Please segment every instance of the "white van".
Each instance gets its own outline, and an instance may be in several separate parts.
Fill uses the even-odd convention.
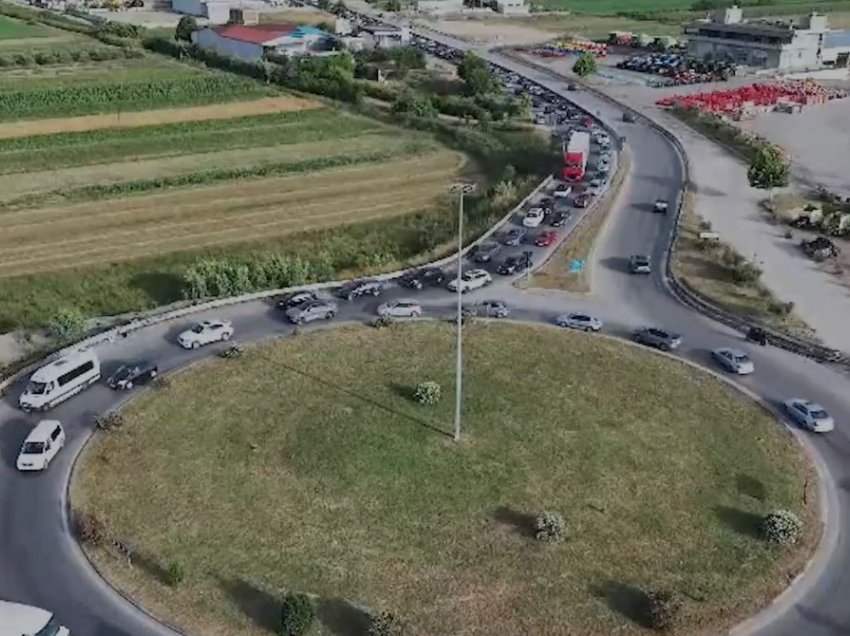
[[[48,611],[39,608],[21,604],[4,601],[0,601],[0,636],[70,636],[69,630],[60,624],[53,614]]]
[[[17,459],[17,468],[21,471],[38,471],[46,469],[50,462],[64,445],[65,441],[65,433],[59,421],[53,420],[42,420],[33,429],[27,437],[23,444]]]
[[[34,410],[45,411],[90,386],[100,379],[100,366],[98,358],[92,350],[64,356],[44,366],[33,373],[27,386],[19,398],[19,407],[26,412]]]

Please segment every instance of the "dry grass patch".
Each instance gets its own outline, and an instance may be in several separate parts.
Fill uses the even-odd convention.
[[[546,328],[476,323],[466,331],[465,441],[458,446],[449,440],[454,402],[448,394],[439,405],[424,409],[410,398],[415,384],[427,379],[452,387],[453,330],[433,322],[378,330],[359,327],[297,337],[251,348],[238,361],[209,360],[173,378],[169,390],[142,394],[125,412],[125,425],[119,433],[99,436],[86,450],[71,490],[72,505],[105,519],[113,535],[136,546],[135,568],[105,550],[91,553],[101,573],[152,611],[190,632],[212,636],[269,634],[277,617],[275,600],[287,589],[314,594],[323,620],[315,635],[338,634],[330,609],[346,609],[342,599],[398,613],[410,621],[413,635],[640,634],[621,595],[650,585],[667,584],[686,596],[683,624],[713,633],[782,587],[804,561],[817,533],[814,513],[801,499],[811,472],[793,439],[760,409],[705,373],[619,342]],[[761,542],[754,527],[761,515],[776,507],[789,507],[806,520],[806,542],[796,550],[778,551]],[[530,516],[542,509],[558,510],[565,516],[571,536],[562,544],[541,546],[528,536]],[[187,573],[179,587],[166,587],[157,572],[177,561]],[[346,626],[360,617],[348,606]]]
[[[210,187],[188,188],[155,195],[14,212],[0,215],[0,276],[6,277],[107,263],[208,247],[270,239],[289,234],[403,215],[430,207],[465,161],[461,154],[439,150],[416,157],[280,177],[239,181]]]
[[[16,138],[29,136],[105,129],[110,128],[129,128],[181,122],[236,118],[257,115],[323,108],[323,104],[314,100],[293,96],[271,97],[248,101],[180,108],[155,109],[146,111],[82,116],[76,117],[29,120],[0,123],[0,139]]]
[[[620,153],[620,162],[609,189],[593,210],[588,213],[544,265],[532,275],[529,286],[578,293],[587,293],[591,291],[590,286],[591,267],[590,258],[593,248],[617,200],[620,189],[629,170],[631,160],[628,152]],[[585,261],[584,269],[579,273],[570,273],[570,264],[575,258]]]

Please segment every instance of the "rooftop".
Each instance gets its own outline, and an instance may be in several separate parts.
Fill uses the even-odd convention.
[[[329,35],[323,30],[310,26],[301,26],[290,24],[269,24],[245,25],[232,24],[212,28],[220,36],[228,39],[259,44],[264,44],[285,37],[293,39],[300,39],[309,35]]]

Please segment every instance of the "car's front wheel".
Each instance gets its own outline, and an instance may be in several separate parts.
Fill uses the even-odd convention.
[[[158,374],[157,370],[151,370],[149,373],[149,378],[151,379],[155,378]]]
[[[325,316],[326,319],[329,320],[335,317],[335,313],[331,311],[332,312],[328,312]]]
[[[198,349],[200,346],[200,342],[198,341],[193,341],[191,345],[191,348],[194,349]]]
[[[670,346],[665,343],[661,343],[659,346],[659,349],[666,352],[670,350]]]

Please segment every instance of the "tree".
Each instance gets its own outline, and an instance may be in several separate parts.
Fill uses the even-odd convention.
[[[436,108],[427,96],[405,88],[398,96],[393,103],[392,108],[393,112],[431,119],[436,117],[438,113]]]
[[[747,176],[751,186],[758,189],[768,190],[770,207],[772,207],[774,188],[787,186],[789,181],[790,168],[787,160],[780,149],[776,146],[771,144],[763,144],[757,151],[748,169]]]
[[[281,608],[281,620],[279,631],[279,636],[302,636],[310,630],[315,617],[314,610],[308,597],[304,594],[290,593],[284,597]]]
[[[802,536],[803,530],[803,526],[802,522],[797,515],[790,511],[782,509],[778,509],[771,512],[764,517],[760,525],[760,530],[764,539],[769,542],[784,546],[788,546],[796,544]]]
[[[597,71],[597,66],[595,57],[590,52],[585,52],[580,55],[573,66],[573,72],[580,77],[584,77],[593,74]]]
[[[198,30],[198,24],[193,16],[185,15],[180,18],[180,19],[176,28],[174,38],[178,41],[182,41],[191,42],[191,37],[192,33]]]
[[[60,342],[64,343],[79,340],[84,336],[86,330],[85,317],[77,308],[61,308],[50,320],[48,324],[48,330],[51,336]]]
[[[464,80],[467,94],[474,96],[483,95],[499,91],[500,87],[499,80],[489,68],[486,61],[472,52],[468,51],[464,55],[462,60],[458,67],[458,76]]]

